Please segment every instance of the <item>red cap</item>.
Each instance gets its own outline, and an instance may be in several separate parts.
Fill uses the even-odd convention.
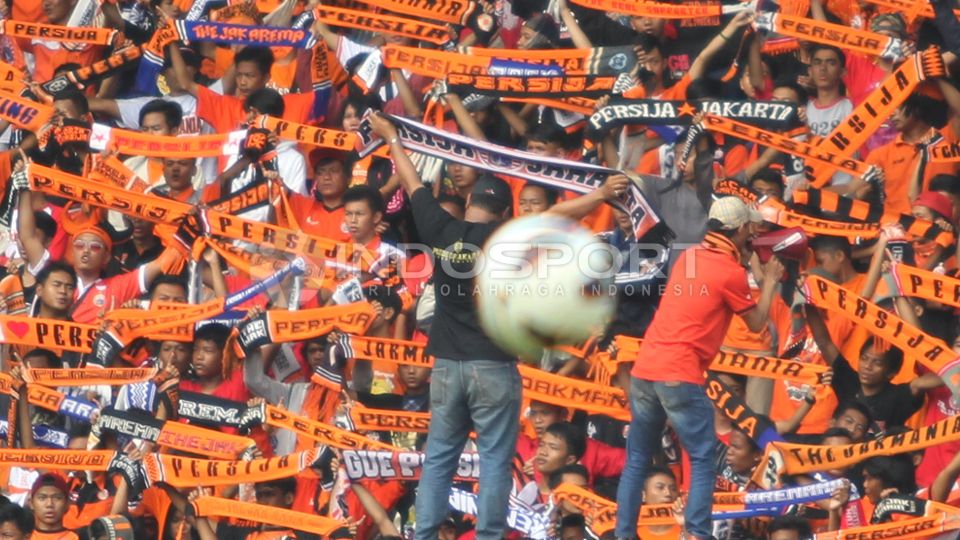
[[[799,227],[777,230],[765,233],[752,240],[751,245],[762,263],[766,263],[775,255],[785,259],[801,261],[806,257],[808,240],[806,233]]]
[[[67,483],[64,477],[55,473],[47,473],[40,475],[31,487],[30,496],[33,497],[40,488],[47,486],[51,486],[63,491],[66,495],[69,490]]]
[[[920,194],[914,202],[914,206],[922,206],[931,210],[940,215],[944,219],[952,222],[953,208],[951,201],[947,197],[940,193],[931,191],[925,191]]]

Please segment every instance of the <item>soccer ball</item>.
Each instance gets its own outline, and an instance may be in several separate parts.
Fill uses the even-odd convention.
[[[544,348],[580,343],[607,325],[615,310],[616,298],[610,291],[615,271],[615,251],[577,223],[564,217],[552,215],[538,215],[508,221],[489,238],[478,261],[480,266],[477,281],[479,319],[484,332],[501,348],[528,360],[540,359]]]

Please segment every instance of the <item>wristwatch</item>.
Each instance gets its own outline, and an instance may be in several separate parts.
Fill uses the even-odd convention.
[[[817,397],[808,395],[804,397],[804,401],[809,404],[812,405],[816,403],[816,398]]]

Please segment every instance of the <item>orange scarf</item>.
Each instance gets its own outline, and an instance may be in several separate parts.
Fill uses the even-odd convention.
[[[200,517],[225,517],[285,527],[298,531],[308,532],[323,536],[329,536],[335,531],[346,526],[345,522],[326,517],[275,507],[210,496],[202,496],[191,502],[191,506],[193,514]]]
[[[54,108],[4,92],[0,96],[0,118],[26,131],[37,132],[53,117]],[[13,21],[5,21],[6,25]]]

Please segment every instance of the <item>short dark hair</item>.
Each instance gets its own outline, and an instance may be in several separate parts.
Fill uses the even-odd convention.
[[[583,465],[579,463],[575,463],[566,465],[555,471],[551,474],[548,480],[548,485],[550,489],[554,489],[562,483],[563,474],[572,474],[582,476],[589,484],[590,480],[590,474],[588,469]]]
[[[583,514],[570,514],[565,516],[561,519],[560,526],[562,528],[574,527],[577,528],[584,528],[586,524],[585,522],[585,518]]]
[[[830,251],[832,252],[839,251],[843,252],[847,259],[852,260],[852,249],[849,242],[846,238],[835,236],[821,235],[813,238],[810,242],[810,246],[813,251]]]
[[[890,344],[887,349],[882,354],[887,374],[889,375],[898,373],[902,367],[904,355],[901,349]],[[875,345],[876,343],[873,337],[868,337],[861,347],[859,353],[861,355],[869,348]]]
[[[204,341],[211,341],[215,343],[220,350],[224,349],[231,333],[231,328],[221,323],[208,323],[196,329],[193,342]]]
[[[362,291],[366,299],[370,301],[377,301],[385,309],[393,309],[395,315],[390,319],[391,323],[402,311],[402,302],[398,294],[390,287],[378,284],[363,287]]]
[[[448,202],[456,205],[461,211],[465,211],[466,205],[466,200],[458,195],[450,193],[445,192],[441,192],[437,198],[437,204]]]
[[[53,272],[62,272],[68,274],[76,285],[77,279],[76,273],[73,267],[62,261],[53,261],[40,270],[36,276],[36,280],[38,284],[44,284]]]
[[[84,115],[89,114],[89,105],[86,96],[79,90],[73,87],[69,87],[53,93],[53,101],[69,101],[76,107],[79,114]]]
[[[806,89],[794,80],[780,80],[774,83],[773,88],[788,88],[798,95],[798,104],[802,106],[806,104],[809,99],[809,95]]]
[[[275,90],[270,88],[261,88],[248,95],[244,103],[245,109],[255,109],[261,114],[277,117],[281,117],[284,113],[285,107],[282,96]]]
[[[559,196],[559,192],[553,188],[529,181],[524,184],[522,189],[533,188],[537,188],[542,190],[548,206],[553,206],[557,203]]]
[[[794,515],[781,515],[774,518],[769,524],[767,528],[768,535],[781,530],[788,531],[795,531],[801,540],[810,540],[813,536],[812,527],[806,518]]]
[[[905,100],[901,106],[905,115],[914,117],[928,125],[940,129],[944,127],[948,121],[947,108],[942,101],[921,93],[915,92]]]
[[[826,50],[834,52],[838,57],[841,67],[846,67],[846,57],[844,52],[839,48],[831,45],[821,44],[813,44],[809,50],[809,57],[812,59],[815,54],[821,50]]]
[[[34,531],[34,517],[31,511],[8,501],[0,507],[0,524],[11,523],[23,534],[28,536]]]
[[[182,122],[183,111],[180,105],[175,102],[162,99],[154,99],[145,104],[140,111],[138,120],[141,127],[147,114],[159,113],[163,115],[168,126],[175,131],[179,128]]]
[[[36,228],[43,233],[47,241],[52,240],[58,229],[56,221],[49,215],[45,212],[41,211],[34,211],[34,217]]]
[[[161,285],[172,285],[181,287],[185,291],[189,290],[186,282],[181,276],[170,274],[162,274],[157,277],[151,282],[148,292],[148,297],[152,296],[157,288]]]
[[[677,481],[675,473],[670,469],[666,467],[660,466],[650,466],[647,470],[646,475],[643,480],[644,484],[653,477],[660,475],[666,476],[670,478],[675,482]]]
[[[372,212],[376,212],[385,213],[385,205],[380,191],[374,187],[367,184],[360,184],[347,189],[342,196],[341,201],[344,207],[347,203],[365,201]]]
[[[908,454],[899,454],[894,456],[879,456],[867,459],[863,464],[864,472],[881,480],[886,488],[895,488],[900,494],[912,494],[917,490],[914,467]]]
[[[749,185],[752,189],[754,182],[761,181],[775,185],[779,189],[781,197],[782,197],[785,191],[785,186],[782,173],[769,167],[767,167],[757,171],[749,181]]]
[[[270,487],[279,489],[283,494],[292,494],[296,492],[297,486],[297,481],[296,477],[287,477],[261,482],[257,482],[254,487]]]
[[[869,407],[860,401],[853,400],[840,403],[834,412],[833,419],[836,420],[845,412],[852,409],[862,414],[866,418],[868,427],[873,424],[873,414]]]
[[[269,49],[260,47],[248,46],[240,50],[234,57],[234,65],[238,65],[242,62],[251,62],[256,64],[261,74],[265,75],[269,74],[274,62],[274,58],[273,54]]]
[[[544,122],[532,126],[527,132],[525,136],[527,143],[531,141],[556,144],[564,148],[567,143],[567,134],[561,127],[554,123],[550,122]]]
[[[938,174],[931,178],[929,186],[929,191],[946,192],[952,195],[960,195],[960,178],[954,175],[944,174]]]
[[[43,358],[49,366],[57,366],[61,362],[61,358],[59,355],[48,349],[40,348],[35,348],[24,354],[23,359],[25,360],[32,357]]]
[[[562,421],[556,422],[547,427],[544,434],[549,434],[564,440],[567,450],[568,455],[572,455],[578,460],[583,456],[586,450],[586,439],[582,430],[569,422]]]

